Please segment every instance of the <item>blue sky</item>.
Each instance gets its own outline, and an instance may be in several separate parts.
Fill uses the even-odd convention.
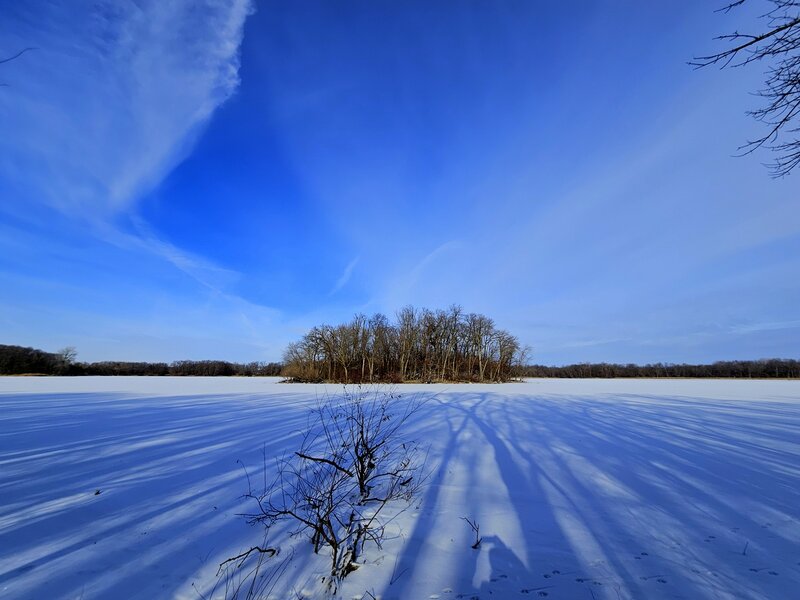
[[[345,320],[357,312],[392,314],[407,303],[434,308],[456,304],[488,315],[533,348],[535,362],[700,362],[734,358],[797,357],[800,346],[800,223],[797,175],[774,181],[762,165],[768,153],[734,159],[737,146],[761,130],[744,112],[758,101],[749,94],[761,84],[761,70],[693,71],[685,61],[715,49],[714,35],[752,24],[759,6],[719,15],[716,2],[255,2],[232,0],[32,2],[0,4],[0,57],[36,46],[0,71],[0,182],[0,342],[54,349],[73,344],[82,360],[279,359],[284,346],[315,324]]]

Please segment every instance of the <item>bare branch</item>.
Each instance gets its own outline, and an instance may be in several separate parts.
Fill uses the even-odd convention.
[[[301,458],[306,460],[328,464],[332,466],[336,469],[349,476],[349,477],[353,477],[353,473],[349,470],[344,468],[339,465],[334,461],[323,457],[313,457],[308,455],[301,452],[295,452],[296,455]]]
[[[4,59],[0,59],[0,64],[6,63],[14,60],[18,58],[28,51],[36,50],[38,48],[32,47],[26,47],[14,55]]]
[[[789,174],[800,162],[800,139],[797,128],[792,126],[800,114],[800,3],[793,0],[771,0],[773,8],[761,17],[768,21],[767,29],[755,34],[735,33],[720,36],[716,39],[735,43],[732,47],[715,54],[697,57],[689,64],[698,69],[719,63],[722,69],[729,66],[740,67],[759,61],[765,61],[771,64],[766,73],[765,88],[755,93],[766,100],[766,105],[746,113],[769,126],[765,134],[740,146],[738,156],[749,154],[762,147],[766,147],[776,153],[777,157],[770,167],[774,177],[782,177]],[[743,4],[745,0],[736,0],[723,8],[724,13]],[[796,134],[788,139],[782,136]]]
[[[475,542],[471,546],[472,549],[478,549],[482,540],[482,537],[480,537],[480,529],[479,525],[476,520],[471,520],[466,516],[460,518],[463,520],[470,526],[475,535]]]
[[[229,563],[248,558],[253,552],[258,552],[269,556],[273,556],[277,554],[277,550],[273,548],[263,548],[259,546],[254,546],[246,551],[236,556],[229,558],[219,564],[219,570],[221,570]]]

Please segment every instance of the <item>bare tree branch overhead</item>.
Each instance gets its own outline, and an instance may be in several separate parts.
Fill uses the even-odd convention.
[[[753,33],[742,33],[738,31],[715,38],[731,44],[730,48],[714,54],[695,57],[689,64],[697,68],[718,65],[722,68],[746,66],[755,62],[763,61],[768,65],[765,75],[765,86],[755,93],[765,100],[763,105],[747,113],[767,126],[766,131],[761,137],[748,141],[739,147],[740,156],[751,153],[763,146],[775,152],[777,156],[769,166],[774,177],[782,177],[789,174],[800,162],[800,127],[796,121],[800,111],[800,0],[767,0],[772,6],[762,17],[765,27],[760,31]],[[721,8],[721,12],[728,12],[743,4],[748,0],[737,0]]]
[[[18,58],[29,51],[37,49],[33,47],[28,47],[21,50],[14,55],[0,60],[0,64],[10,62]]]
[[[4,58],[0,59],[0,64],[8,63],[20,57],[27,52],[33,50],[38,49],[34,47],[26,47],[15,54],[11,56]],[[10,87],[8,83],[0,82],[0,87]]]

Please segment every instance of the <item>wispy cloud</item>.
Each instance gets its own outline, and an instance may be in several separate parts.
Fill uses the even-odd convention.
[[[135,202],[148,190],[157,185],[189,151],[214,111],[234,93],[239,84],[239,52],[245,20],[253,9],[251,0],[177,0],[169,2],[78,2],[68,5],[34,2],[17,5],[0,26],[0,35],[11,48],[23,43],[38,48],[15,61],[4,71],[11,87],[0,97],[0,125],[5,133],[0,138],[0,177],[13,182],[19,193],[7,197],[6,212],[29,215],[31,203],[42,203],[64,214],[87,234],[119,247],[155,255],[183,271],[208,288],[217,291],[238,278],[238,273],[219,267],[162,239],[135,215]],[[122,213],[134,224],[132,228],[120,227]]]
[[[450,240],[440,244],[417,261],[410,269],[395,273],[392,278],[383,282],[383,288],[372,302],[383,311],[391,311],[407,304],[418,304],[427,305],[431,307],[446,306],[454,302],[454,298],[441,298],[437,292],[441,290],[434,283],[441,284],[444,280],[444,276],[452,266],[457,251],[464,249],[464,244],[458,240]]]
[[[451,240],[438,246],[417,263],[410,273],[410,279],[413,284],[425,270],[440,257],[453,250],[457,250],[461,247],[461,243],[456,240]]]
[[[357,257],[350,261],[350,263],[346,267],[334,286],[329,293],[329,297],[335,294],[343,288],[349,281],[352,275],[354,269],[359,261],[359,257]]]
[[[730,330],[734,333],[740,333],[744,334],[761,332],[766,331],[775,331],[780,330],[800,328],[800,320],[793,320],[789,321],[751,323],[733,326]]]
[[[188,153],[200,130],[217,107],[233,94],[238,85],[239,51],[245,19],[252,10],[251,0],[177,0],[169,2],[132,2],[18,3],[0,30],[7,46],[35,46],[39,49],[9,64],[5,74],[11,87],[0,98],[3,132],[0,147],[7,158],[0,165],[3,174],[36,193],[30,194],[63,211],[110,215],[129,206],[146,190],[153,187]]]

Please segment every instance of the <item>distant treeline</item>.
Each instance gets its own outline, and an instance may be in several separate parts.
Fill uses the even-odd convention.
[[[6,375],[25,374],[64,375],[93,375],[192,376],[279,376],[283,367],[280,363],[265,363],[261,362],[241,363],[213,360],[193,361],[187,360],[165,363],[110,361],[88,363],[75,361],[75,351],[69,347],[54,354],[37,349],[10,345],[0,345],[0,374]]]
[[[284,355],[284,375],[295,381],[316,382],[323,381],[344,383],[421,381],[426,382],[452,381],[495,382],[507,381],[515,376],[518,365],[524,364],[525,351],[516,337],[496,326],[491,318],[476,313],[465,313],[460,306],[455,305],[446,310],[415,309],[409,306],[399,311],[393,323],[382,313],[371,316],[356,315],[350,322],[334,326],[324,325],[312,328],[300,341],[290,344]]]
[[[642,365],[628,364],[624,365],[603,363],[595,364],[576,364],[558,367],[551,366],[531,365],[522,368],[520,374],[525,377],[552,378],[800,378],[800,361],[791,359],[762,359],[749,361],[722,361],[709,364],[665,364],[659,363]]]
[[[54,353],[27,347],[0,345],[0,375],[36,374],[49,375],[76,375],[205,376],[275,376],[294,377],[295,371],[282,363],[268,362],[234,363],[214,360],[198,361],[185,360],[167,363],[108,361],[90,363],[74,361],[75,351],[70,348]],[[565,366],[515,365],[508,372],[507,378],[523,377],[540,378],[781,378],[800,378],[800,361],[791,359],[762,359],[747,361],[722,361],[709,364],[665,364],[661,363],[641,365],[632,364],[586,363]],[[420,378],[419,366],[408,366],[407,376]],[[488,360],[484,369],[491,368]]]

